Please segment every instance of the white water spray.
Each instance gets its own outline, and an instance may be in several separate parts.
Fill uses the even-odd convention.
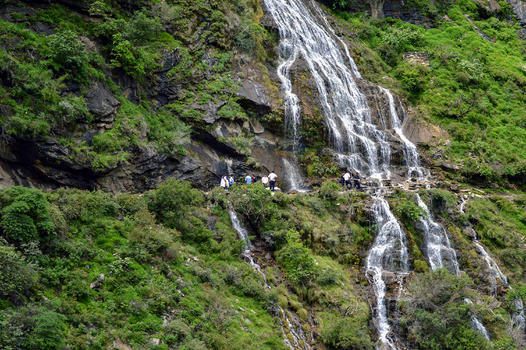
[[[290,193],[292,191],[301,192],[306,192],[308,188],[306,188],[298,166],[293,162],[295,161],[290,161],[286,158],[282,158],[282,163],[285,174],[286,173],[284,181],[287,185],[287,189]]]

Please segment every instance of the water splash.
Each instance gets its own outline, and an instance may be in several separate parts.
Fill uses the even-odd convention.
[[[306,186],[304,185],[304,181],[298,166],[292,161],[290,161],[286,158],[282,158],[282,163],[284,171],[286,174],[284,181],[286,185],[289,192],[293,191],[300,192],[306,192],[307,190]]]

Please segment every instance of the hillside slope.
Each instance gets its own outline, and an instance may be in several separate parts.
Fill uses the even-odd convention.
[[[362,172],[362,190],[343,191],[336,181],[347,166],[338,161],[334,132],[320,91],[331,83],[315,77],[307,55],[298,54],[287,73],[302,116],[295,135],[291,135],[290,109],[279,68],[294,49],[284,43],[282,31],[261,0],[75,1],[40,2],[0,0],[0,323],[0,349],[373,349],[394,344],[399,349],[521,349],[526,347],[524,304],[526,297],[526,133],[526,43],[517,1],[476,0],[404,1],[326,1],[313,18],[336,30],[330,39],[347,46],[363,78],[356,79],[379,139],[388,150],[387,179]],[[228,191],[217,187],[221,175],[262,175],[277,171],[283,192],[271,192],[259,185],[237,184]],[[415,144],[417,170],[431,174],[411,175],[407,146]],[[371,269],[371,252],[383,251],[379,273]],[[290,191],[293,171],[301,180],[306,192]],[[314,2],[296,0],[309,11],[317,8]],[[393,113],[400,118],[401,130],[394,133]],[[330,98],[346,93],[343,89],[328,92]],[[355,151],[367,160],[365,145]],[[440,258],[432,257],[437,245]]]

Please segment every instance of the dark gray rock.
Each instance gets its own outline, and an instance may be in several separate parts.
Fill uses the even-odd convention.
[[[517,19],[519,23],[522,27],[526,27],[526,3],[525,1],[517,0],[506,0],[506,2],[510,4],[513,12],[517,18]]]
[[[261,114],[269,113],[272,108],[271,103],[271,99],[263,85],[257,82],[249,80],[244,80],[241,86],[236,93],[240,100],[240,104],[245,107],[255,110]]]
[[[96,121],[99,121],[107,123],[111,123],[114,121],[115,115],[120,103],[111,93],[108,87],[98,81],[88,92],[86,96],[87,107],[90,112],[94,115]]]
[[[175,76],[171,76],[167,73],[179,64],[181,59],[181,55],[179,49],[163,52],[163,67],[158,74],[158,83],[153,88],[157,100],[161,106],[163,106],[174,101],[178,96],[179,91],[182,89],[181,83],[177,80]]]

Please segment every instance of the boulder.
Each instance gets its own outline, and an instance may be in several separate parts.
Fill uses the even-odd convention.
[[[422,52],[407,52],[403,54],[403,59],[409,63],[415,65],[422,65],[428,67],[430,63],[430,57],[428,53]]]
[[[96,82],[91,88],[86,95],[86,101],[88,110],[94,115],[96,121],[107,123],[113,123],[115,116],[117,110],[121,103],[112,95],[107,86],[100,82]]]

